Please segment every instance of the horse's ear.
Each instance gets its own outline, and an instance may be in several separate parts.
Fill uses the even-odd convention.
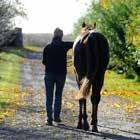
[[[96,27],[96,22],[94,22],[93,27],[94,30]]]
[[[86,21],[83,21],[82,25],[82,29],[83,28],[87,26],[85,22]]]

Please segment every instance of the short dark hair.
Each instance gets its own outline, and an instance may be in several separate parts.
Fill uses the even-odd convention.
[[[61,30],[61,29],[57,27],[54,31],[54,37],[57,37],[62,38],[63,36],[63,30]]]

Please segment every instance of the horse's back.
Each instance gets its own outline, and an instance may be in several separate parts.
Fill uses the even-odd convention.
[[[91,59],[95,59],[95,57],[98,57],[98,70],[106,70],[107,66],[109,62],[109,45],[107,40],[105,36],[102,34],[98,32],[94,32],[89,35],[89,40],[91,40],[91,44],[89,42],[89,46],[90,45],[92,45],[87,47],[91,47],[91,53],[95,50],[94,47],[96,48],[97,52],[92,54],[93,58]],[[93,41],[93,45],[92,43]],[[94,56],[95,55],[97,56]]]
[[[85,44],[79,39],[75,44],[73,48],[74,48],[74,66],[78,75],[81,77],[87,76],[90,77],[90,75],[104,75],[104,73],[107,67],[109,60],[109,47],[108,42],[104,35],[100,33],[96,32],[92,32],[94,33],[89,33],[89,35],[87,37],[87,43]]]

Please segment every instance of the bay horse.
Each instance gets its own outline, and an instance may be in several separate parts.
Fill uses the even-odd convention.
[[[91,97],[92,109],[92,113],[91,117],[92,117],[91,123],[93,132],[98,132],[97,124],[97,120],[98,104],[99,104],[101,95],[100,94],[104,81],[104,77],[107,66],[109,62],[109,45],[107,40],[105,36],[101,33],[95,31],[96,24],[94,24],[94,29],[88,29],[87,25],[84,22],[82,25],[82,30],[83,30],[81,34],[75,41],[73,45],[74,61],[74,67],[76,75],[76,78],[79,89],[81,88],[83,83],[83,79],[86,78],[88,82],[88,94],[91,87],[92,88]],[[80,129],[89,130],[89,124],[87,120],[86,101],[86,97],[82,96],[84,97],[79,98],[79,116],[77,128]]]

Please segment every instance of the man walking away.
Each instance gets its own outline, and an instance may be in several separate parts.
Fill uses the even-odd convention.
[[[63,33],[62,29],[56,28],[54,32],[54,35],[51,43],[47,45],[44,49],[43,54],[43,60],[42,62],[45,66],[45,78],[46,96],[46,105],[47,117],[47,121],[48,125],[52,125],[53,123],[52,124],[53,119],[55,122],[61,122],[60,116],[62,99],[62,95],[63,89],[65,82],[67,70],[66,64],[67,65],[66,60],[67,56],[67,52],[71,47],[72,49],[73,42],[66,42],[62,41]],[[54,101],[53,99],[54,96]],[[55,88],[55,92],[54,90]],[[53,105],[54,103],[54,107]]]

